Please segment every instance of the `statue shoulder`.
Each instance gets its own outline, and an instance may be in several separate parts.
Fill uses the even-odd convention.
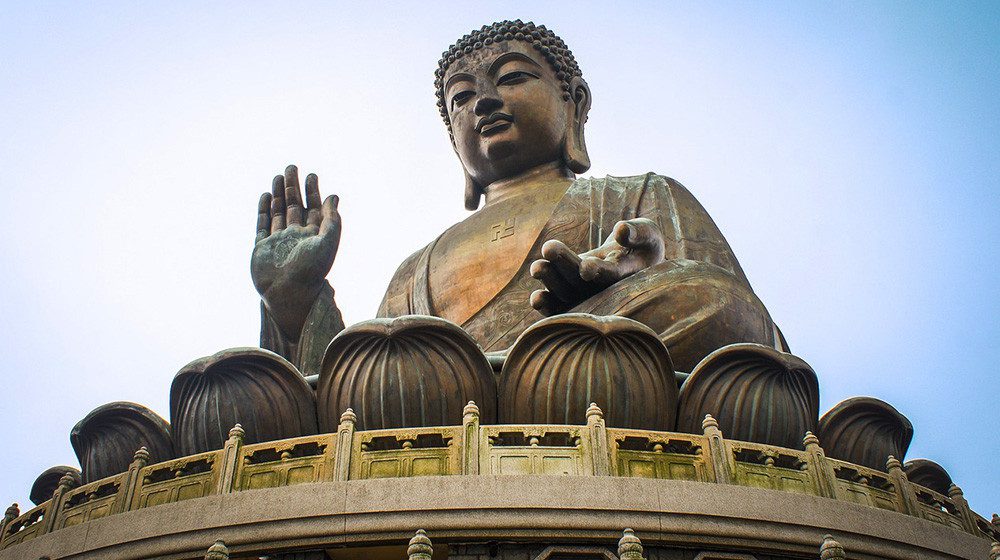
[[[391,279],[377,314],[378,317],[395,317],[413,313],[412,306],[412,298],[414,281],[421,258],[424,254],[433,244],[433,242],[415,252],[405,259],[399,266]]]

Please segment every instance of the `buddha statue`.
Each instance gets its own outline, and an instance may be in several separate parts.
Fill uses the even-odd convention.
[[[576,178],[590,167],[584,132],[593,96],[572,54],[561,39],[545,27],[518,21],[496,23],[466,35],[443,54],[434,77],[439,110],[465,173],[464,198],[471,215],[407,258],[394,274],[379,309],[378,316],[430,315],[446,319],[466,330],[487,353],[508,350],[522,331],[547,316],[571,312],[631,318],[653,329],[667,347],[675,369],[689,373],[704,356],[729,343],[757,343],[787,352],[782,336],[753,290],[722,233],[692,194],[677,181],[654,173],[627,177]],[[334,260],[342,231],[336,195],[321,200],[316,174],[306,176],[303,201],[296,167],[290,165],[261,198],[251,275],[262,298],[261,345],[286,357],[306,373],[317,373],[326,345],[344,326],[326,278]]]

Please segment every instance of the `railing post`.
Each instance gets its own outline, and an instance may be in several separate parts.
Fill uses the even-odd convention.
[[[643,547],[641,541],[629,527],[623,530],[623,535],[618,543],[618,555],[621,560],[646,560],[643,556]]]
[[[957,509],[963,525],[966,531],[974,535],[980,535],[975,516],[970,507],[967,501],[964,497],[963,491],[956,484],[951,484],[948,490],[948,495],[952,500]]]
[[[820,560],[835,560],[846,559],[846,552],[842,545],[832,537],[833,536],[828,534],[824,536],[824,540],[820,548]]]
[[[817,437],[811,432],[807,431],[803,440],[804,445],[807,453],[807,460],[810,472],[815,481],[815,485],[819,496],[829,498],[836,498],[836,478],[832,467],[828,461]]]
[[[62,509],[66,493],[73,488],[75,482],[72,476],[67,473],[61,477],[57,487],[55,490],[44,515],[44,523],[40,534],[48,533],[54,530],[57,518]]]
[[[240,458],[245,432],[238,422],[229,432],[227,441],[225,443],[223,448],[221,469],[218,484],[216,491],[217,494],[228,494],[236,491],[238,472],[240,465]]]
[[[418,529],[414,537],[410,539],[407,550],[408,560],[431,560],[433,553],[433,549],[432,544],[424,529]]]
[[[724,438],[717,421],[713,418],[711,414],[707,414],[702,424],[704,436],[707,438],[709,455],[715,476],[715,482],[726,484],[733,484],[733,478],[728,455]]]
[[[989,555],[990,560],[1000,560],[1000,542],[994,541],[992,544]]]
[[[348,408],[341,416],[338,431],[337,443],[335,453],[334,480],[340,481],[344,481],[348,480],[350,475],[351,459],[353,452],[353,441],[355,430],[356,420],[356,416],[352,409]]]
[[[204,557],[204,560],[229,560],[230,556],[229,550],[224,541],[222,540],[217,540],[207,551]]]
[[[611,476],[611,465],[608,435],[602,410],[594,403],[590,403],[586,413],[587,428],[592,466],[594,476]]]
[[[136,496],[142,483],[141,470],[148,465],[150,458],[147,448],[143,446],[138,449],[134,454],[133,461],[129,466],[122,488],[120,492],[121,499],[116,501],[112,509],[112,513],[119,513],[133,509],[137,504],[132,503],[137,500]]]
[[[480,410],[472,400],[463,408],[462,460],[462,474],[469,475],[478,475],[480,472],[479,453],[480,433]]]
[[[902,512],[916,517],[923,518],[915,492],[908,480],[907,476],[903,470],[901,464],[894,456],[890,455],[887,460],[886,467],[889,475],[897,489],[896,492],[901,502]]]
[[[14,503],[6,509],[2,524],[0,524],[0,549],[2,549],[2,545],[7,536],[6,532],[8,527],[13,520],[20,516],[20,511],[17,503]]]

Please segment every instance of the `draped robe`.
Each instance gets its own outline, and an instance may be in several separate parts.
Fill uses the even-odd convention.
[[[638,176],[576,179],[559,202],[511,280],[489,302],[461,325],[487,352],[505,350],[513,344],[520,332],[544,317],[529,305],[529,294],[542,285],[528,273],[532,261],[541,258],[541,244],[550,239],[559,239],[579,254],[602,245],[618,221],[642,217],[657,223],[665,240],[665,261],[623,280],[574,307],[571,311],[630,317],[645,324],[661,335],[677,369],[689,372],[701,358],[723,345],[740,342],[755,342],[788,351],[766,309],[753,292],[733,252],[712,219],[686,188],[669,177],[649,173]],[[435,315],[429,279],[431,256],[440,237],[405,260],[394,274],[377,314],[379,318],[414,314]]]

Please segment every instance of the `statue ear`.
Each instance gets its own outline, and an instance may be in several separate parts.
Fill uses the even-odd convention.
[[[471,176],[465,170],[465,207],[467,210],[474,211],[478,209],[483,189],[477,184],[475,182]]]
[[[564,147],[564,158],[567,166],[575,173],[582,173],[589,169],[591,164],[585,143],[584,128],[591,105],[591,93],[585,81],[579,77],[575,77],[570,81],[571,103],[571,111]]]

